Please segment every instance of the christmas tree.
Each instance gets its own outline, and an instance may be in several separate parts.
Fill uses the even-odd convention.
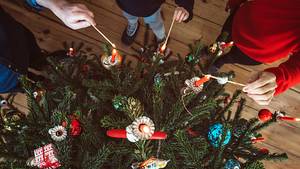
[[[142,47],[133,49],[138,53],[131,56],[138,60],[135,64],[105,44],[103,56],[92,55],[73,46],[65,53],[58,52],[48,59],[51,66],[48,70],[48,79],[42,82],[33,83],[25,77],[20,78],[28,99],[29,114],[26,116],[11,104],[14,97],[1,98],[0,149],[0,168],[60,168],[64,169],[131,168],[156,169],[160,168],[235,169],[243,168],[248,169],[260,169],[264,168],[262,160],[282,160],[287,158],[286,154],[271,153],[266,149],[260,149],[253,145],[264,137],[258,132],[278,120],[275,114],[264,123],[255,118],[248,120],[241,117],[246,100],[240,97],[240,91],[236,91],[232,96],[224,91],[224,87],[227,81],[235,77],[233,72],[213,74],[220,79],[215,80],[209,77],[206,71],[214,60],[204,63],[200,56],[206,53],[212,58],[220,57],[233,44],[221,42],[216,43],[209,47],[202,45],[200,41],[191,46],[191,51],[184,60],[181,56],[174,57],[158,50],[155,45],[148,45],[148,34]]]

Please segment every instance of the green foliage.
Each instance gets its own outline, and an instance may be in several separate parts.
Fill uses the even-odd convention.
[[[228,103],[226,98],[231,96],[224,91],[224,86],[213,80],[205,83],[201,92],[182,95],[181,90],[185,87],[185,80],[197,76],[201,76],[206,66],[200,62],[194,65],[187,64],[180,56],[169,60],[158,53],[154,53],[155,49],[145,41],[145,48],[135,56],[139,61],[136,66],[132,66],[130,62],[125,60],[123,64],[110,70],[104,69],[100,62],[99,56],[91,55],[81,51],[74,57],[49,57],[50,66],[48,82],[31,83],[25,76],[21,78],[28,100],[29,116],[22,116],[14,121],[7,122],[9,115],[20,115],[18,110],[12,106],[7,112],[1,112],[0,135],[0,154],[6,161],[0,163],[0,167],[13,168],[28,168],[25,163],[27,159],[33,156],[33,150],[43,145],[51,143],[58,149],[58,158],[64,169],[75,168],[93,169],[98,168],[125,168],[136,162],[142,162],[152,157],[171,160],[166,168],[174,168],[222,169],[226,160],[241,158],[241,165],[248,169],[265,168],[259,161],[266,160],[287,159],[286,154],[273,154],[269,153],[263,154],[251,143],[251,138],[261,136],[260,130],[276,122],[276,118],[265,123],[261,123],[256,119],[241,119],[246,99],[240,98],[240,90],[234,93]],[[124,129],[140,116],[150,117],[155,122],[155,131],[162,131],[167,133],[168,137],[164,140],[142,140],[132,143],[125,139],[113,139],[106,136],[106,131],[110,129]],[[225,140],[227,129],[232,133],[230,141],[226,146],[213,147],[207,138],[207,134],[209,126],[216,123],[221,123],[223,127],[221,143]],[[50,128],[65,124],[68,135],[66,139],[60,142],[52,140],[48,132]],[[201,59],[199,55],[205,50],[201,43],[197,42],[195,46],[191,46],[191,56]],[[75,118],[80,122],[81,134],[77,136],[72,135],[72,122]],[[227,76],[232,79],[233,72],[216,74],[216,76]],[[111,50],[106,46],[104,51],[109,55]],[[88,71],[81,68],[88,67]],[[237,108],[233,112],[233,106]],[[35,96],[36,91],[39,95]]]

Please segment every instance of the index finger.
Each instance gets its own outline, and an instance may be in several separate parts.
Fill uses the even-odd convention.
[[[96,23],[93,17],[92,17],[88,14],[84,12],[75,12],[77,13],[73,13],[75,14],[71,17],[74,22],[86,21],[91,24],[96,25]]]

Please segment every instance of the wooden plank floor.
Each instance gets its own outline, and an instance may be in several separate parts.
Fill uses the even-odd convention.
[[[41,47],[49,51],[53,51],[62,48],[62,42],[67,41],[84,42],[87,48],[91,48],[94,53],[101,53],[101,43],[104,40],[91,28],[84,29],[79,31],[74,31],[67,28],[50,12],[46,10],[40,13],[30,12],[23,7],[15,4],[13,0],[1,0],[0,5],[8,12],[27,27],[34,32]],[[218,35],[222,25],[228,15],[224,10],[226,4],[225,0],[209,0],[207,4],[200,0],[196,0],[194,12],[194,18],[189,24],[176,24],[172,33],[169,47],[183,56],[188,53],[188,49],[187,44],[191,43],[195,40],[202,38],[205,43],[211,43]],[[290,123],[281,123],[275,125],[263,132],[266,142],[257,145],[261,147],[266,147],[272,152],[287,152],[289,156],[289,160],[282,163],[270,162],[265,162],[267,169],[280,169],[285,168],[294,169],[298,169],[300,164],[300,124]],[[122,16],[121,11],[113,0],[81,0],[81,2],[86,4],[95,14],[96,21],[100,29],[108,35],[124,53],[129,54],[133,52],[129,47],[123,45],[120,41],[121,33],[126,25],[126,21]],[[249,99],[248,100],[244,115],[247,118],[256,116],[258,110],[262,108],[267,108],[271,110],[285,110],[289,115],[294,116],[300,115],[298,111],[300,108],[300,87],[296,86],[283,94],[275,98],[269,106],[259,106]],[[242,82],[247,82],[250,73],[272,66],[279,64],[275,63],[271,65],[251,66],[253,67],[238,65],[228,65],[224,66],[223,71],[234,70],[236,73],[236,80]],[[166,28],[170,26],[171,19],[175,6],[173,0],[167,0],[162,9]],[[17,95],[16,104],[21,108],[26,109],[26,98],[22,95]],[[144,24],[140,30],[134,46],[143,42],[143,34],[145,30]],[[232,93],[237,87],[228,85],[227,90]]]

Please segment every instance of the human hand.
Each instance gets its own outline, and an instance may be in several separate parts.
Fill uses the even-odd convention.
[[[189,17],[189,13],[185,8],[181,7],[177,7],[175,10],[174,16],[175,20],[175,21],[179,22],[179,23],[188,19]]]
[[[65,25],[74,30],[84,28],[91,26],[91,24],[96,25],[95,21],[94,20],[94,15],[85,5],[81,4],[73,4],[68,2],[64,0],[37,0],[37,3],[40,5],[50,9],[59,19],[63,21]]]
[[[276,81],[276,77],[273,73],[267,72],[260,72],[251,77],[249,82],[250,82],[247,86],[243,88],[243,91],[247,93],[247,95],[260,105],[268,105],[271,101],[275,93],[275,90],[277,86]]]

